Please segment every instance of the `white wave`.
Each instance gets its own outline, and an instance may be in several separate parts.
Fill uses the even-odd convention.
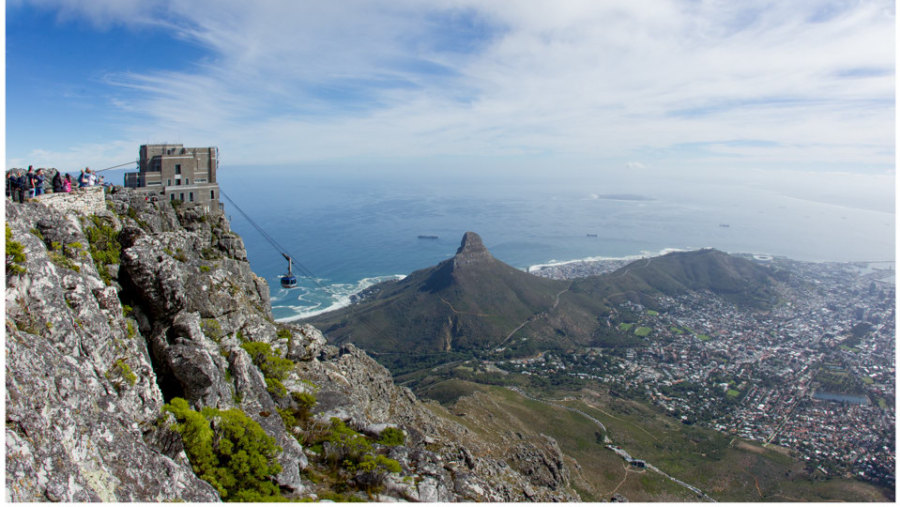
[[[579,263],[588,263],[604,261],[632,261],[652,257],[662,256],[674,252],[681,252],[695,250],[694,248],[665,248],[657,252],[642,250],[640,254],[635,254],[617,257],[605,256],[594,256],[577,259],[562,261],[551,260],[546,263],[532,265],[527,268],[528,273],[547,268]]]
[[[273,309],[289,309],[293,315],[274,319],[278,322],[290,322],[307,318],[349,306],[353,296],[378,283],[391,280],[402,280],[406,276],[398,274],[364,278],[354,283],[333,284],[325,286],[320,283],[318,289],[307,287],[296,295],[295,301],[308,304],[283,304],[273,305]],[[311,300],[305,296],[321,299],[319,301]]]

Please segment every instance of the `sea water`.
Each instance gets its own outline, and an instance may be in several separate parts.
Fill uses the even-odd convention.
[[[559,178],[552,175],[524,178],[386,175],[373,173],[335,174],[302,168],[220,168],[218,180],[223,192],[279,245],[267,241],[230,201],[222,199],[233,229],[243,237],[253,270],[269,282],[274,317],[281,321],[298,319],[349,304],[350,296],[377,282],[402,277],[453,256],[465,231],[477,232],[495,257],[522,270],[534,265],[580,259],[652,256],[671,249],[716,248],[727,252],[779,255],[801,260],[874,261],[894,260],[894,213],[804,200],[766,189],[710,183],[678,186],[663,182],[623,181],[613,184],[603,178]],[[278,247],[293,257],[299,281],[298,288],[282,289],[278,278],[288,269]],[[419,239],[420,234],[438,239]]]

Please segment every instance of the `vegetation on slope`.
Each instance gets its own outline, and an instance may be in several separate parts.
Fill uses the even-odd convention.
[[[207,406],[199,412],[190,409],[186,400],[174,397],[170,403],[163,406],[164,410],[172,413],[178,422],[173,428],[180,433],[193,468],[197,475],[214,486],[225,501],[285,501],[273,479],[281,470],[281,465],[275,460],[281,448],[275,445],[275,440],[266,434],[260,425],[251,419],[239,409],[219,410]]]

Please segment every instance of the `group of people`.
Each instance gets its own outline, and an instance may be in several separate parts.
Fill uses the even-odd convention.
[[[15,169],[10,172],[7,179],[6,196],[16,202],[22,202],[45,193],[45,179],[44,170],[39,168],[35,171],[31,165],[26,172],[20,169]],[[98,176],[89,168],[85,168],[75,180],[67,173],[63,176],[61,172],[56,172],[51,181],[53,193],[71,192],[75,186],[81,188],[104,184],[102,176]]]

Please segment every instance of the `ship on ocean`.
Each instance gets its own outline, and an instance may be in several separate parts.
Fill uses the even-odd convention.
[[[427,239],[434,240],[440,238],[436,235],[418,235],[418,239]]]

